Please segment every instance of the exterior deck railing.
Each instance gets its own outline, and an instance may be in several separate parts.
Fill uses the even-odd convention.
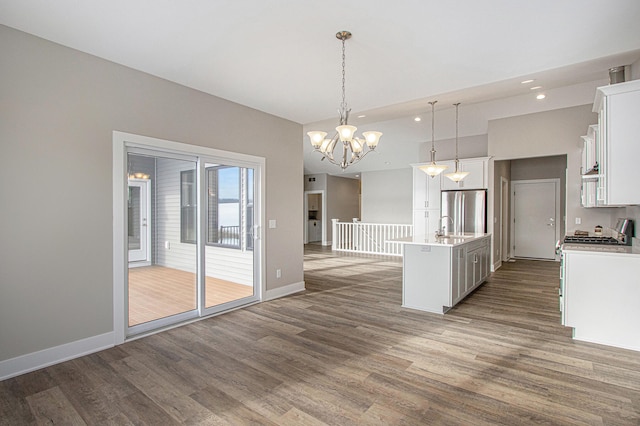
[[[388,224],[366,223],[356,221],[350,222],[339,222],[338,219],[332,219],[332,250],[370,254],[377,254],[397,256],[402,256],[402,244],[391,240],[412,236],[413,226],[405,224]]]

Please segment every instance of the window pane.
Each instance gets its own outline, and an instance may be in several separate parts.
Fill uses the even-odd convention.
[[[197,202],[195,176],[195,170],[187,170],[180,173],[181,184],[180,189],[181,211],[181,242],[190,243],[196,243],[196,220]]]

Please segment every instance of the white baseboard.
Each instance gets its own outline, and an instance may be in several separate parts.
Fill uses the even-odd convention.
[[[6,360],[0,362],[0,381],[56,364],[106,349],[114,346],[114,337],[113,332],[109,332],[103,334],[83,339],[58,346],[20,356]]]
[[[498,260],[500,261],[496,262],[492,265],[491,272],[494,272],[499,269],[502,265],[502,260]]]
[[[267,290],[265,294],[264,301],[272,300],[292,294],[300,292],[305,290],[305,284],[303,280],[302,282],[290,284],[288,285],[271,290]]]

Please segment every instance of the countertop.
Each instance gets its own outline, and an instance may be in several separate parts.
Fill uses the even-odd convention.
[[[467,243],[485,237],[492,235],[488,233],[478,233],[480,234],[475,234],[451,235],[441,237],[437,237],[433,234],[429,235],[418,235],[392,240],[392,241],[406,244],[436,246],[456,246]]]
[[[627,246],[609,245],[588,244],[580,243],[564,243],[562,246],[562,252],[578,252],[608,255],[629,256],[636,256],[640,257],[640,246],[638,245]]]

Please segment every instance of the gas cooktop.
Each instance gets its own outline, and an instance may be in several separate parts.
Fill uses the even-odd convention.
[[[619,240],[615,238],[611,237],[601,236],[593,236],[571,235],[567,235],[564,239],[563,243],[575,243],[590,244],[613,245],[622,245],[623,243]]]

